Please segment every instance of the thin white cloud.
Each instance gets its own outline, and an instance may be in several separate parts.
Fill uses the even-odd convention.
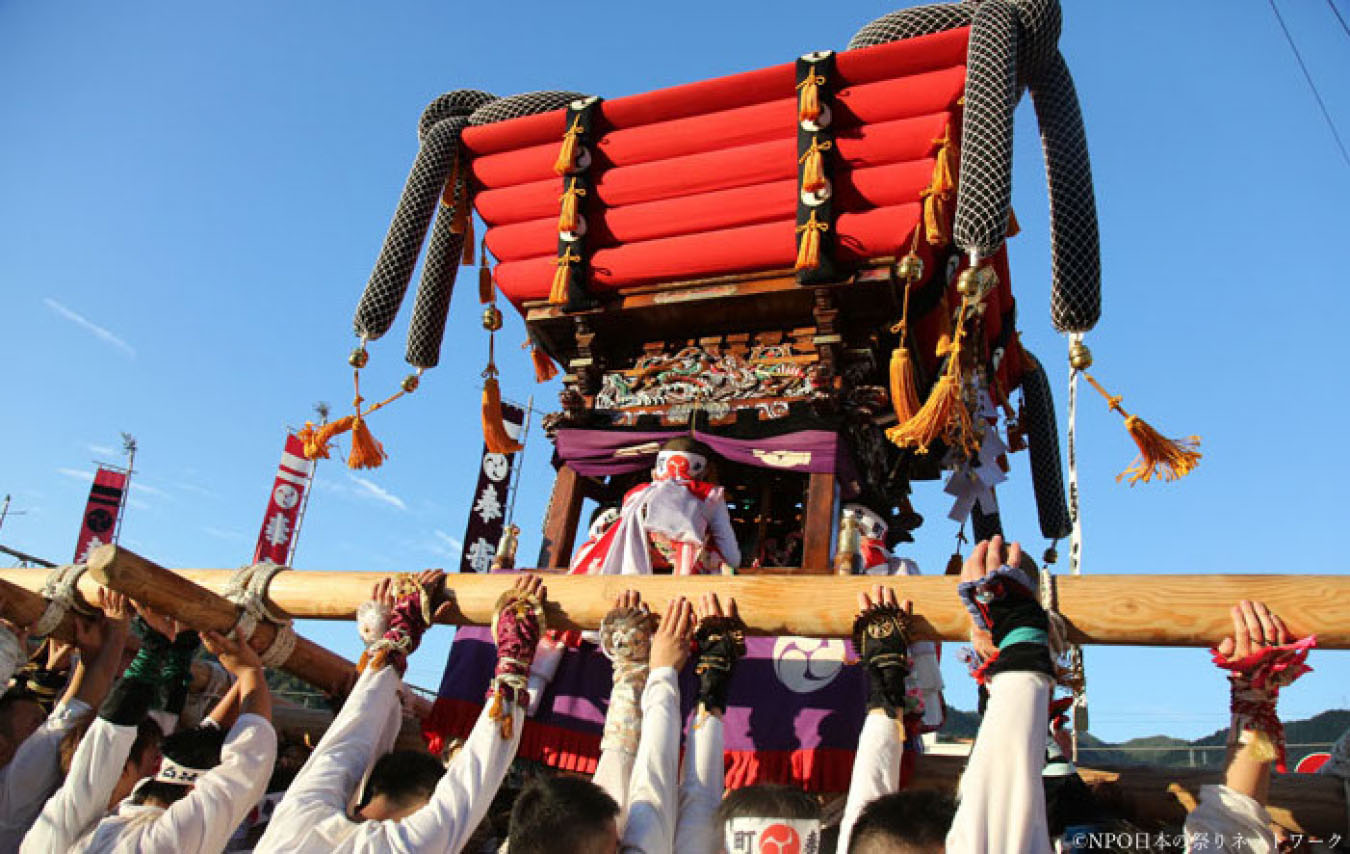
[[[82,315],[72,310],[54,299],[44,298],[43,302],[50,309],[58,315],[82,328],[96,337],[122,351],[134,359],[136,353],[135,349],[123,339],[107,329],[91,321]]]
[[[151,510],[151,505],[139,499],[132,497],[127,497],[126,504],[128,507],[140,510]]]
[[[199,485],[184,481],[176,481],[173,486],[182,491],[194,493],[201,496],[214,498],[219,497],[218,493]]]
[[[354,475],[349,475],[350,480],[359,486],[358,494],[390,505],[402,511],[407,511],[407,505],[402,499],[368,479]]]
[[[133,479],[131,483],[132,492],[142,492],[146,494],[158,497],[169,498],[169,494],[163,490],[146,484],[143,482]]]
[[[59,467],[55,470],[60,474],[67,477],[88,482],[92,482],[93,476],[93,472],[63,467]]]
[[[456,552],[461,552],[463,548],[463,544],[461,540],[450,535],[439,529],[435,529],[433,534],[441,541],[447,545]]]
[[[97,456],[107,457],[116,455],[117,451],[110,446],[95,444],[90,444],[85,445],[89,452]]]

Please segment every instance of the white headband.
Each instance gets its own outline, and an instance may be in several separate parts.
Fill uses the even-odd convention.
[[[727,854],[817,854],[820,850],[820,822],[816,820],[751,817],[735,817],[726,823],[724,831],[724,847]]]
[[[160,769],[153,779],[157,782],[165,782],[183,785],[194,785],[200,777],[208,773],[209,769],[195,769],[178,764],[166,756],[162,757]]]

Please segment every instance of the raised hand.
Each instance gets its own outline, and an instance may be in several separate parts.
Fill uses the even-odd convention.
[[[706,593],[701,596],[695,611],[699,620],[694,635],[696,654],[695,671],[699,678],[699,705],[709,714],[720,715],[727,707],[730,678],[736,662],[745,655],[744,628],[734,598],[728,598],[725,610],[721,601],[715,593]]]
[[[243,637],[239,630],[227,634],[209,631],[202,634],[202,641],[207,651],[216,656],[224,668],[232,675],[238,678],[246,671],[262,671],[263,665],[257,653]]]
[[[1233,635],[1223,638],[1216,648],[1219,655],[1229,662],[1240,660],[1263,647],[1286,645],[1294,638],[1281,618],[1269,610],[1265,603],[1242,600],[1231,608],[1230,613],[1233,626]]]
[[[654,669],[669,666],[679,671],[688,660],[694,627],[694,617],[692,605],[686,598],[680,597],[671,601],[661,617],[660,622],[652,639],[652,648],[649,665]]]

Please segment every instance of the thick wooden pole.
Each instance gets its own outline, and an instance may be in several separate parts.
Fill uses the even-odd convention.
[[[1244,598],[1265,601],[1299,634],[1317,633],[1322,649],[1350,649],[1350,575],[1092,575],[1057,579],[1061,611],[1070,622],[1072,638],[1083,644],[1209,647],[1230,630],[1230,605]],[[636,588],[658,611],[674,595],[694,596],[706,590],[735,597],[752,634],[840,637],[850,634],[857,593],[881,582],[892,585],[915,603],[918,636],[966,640],[969,621],[955,594],[957,578],[945,576],[906,577],[745,575],[739,576],[572,576],[552,574],[546,578],[550,602],[550,628],[595,629],[619,592]],[[349,620],[384,573],[353,571],[289,571],[274,576],[268,592],[271,604],[299,618]],[[449,579],[457,607],[445,622],[457,625],[487,625],[499,595],[515,582],[511,575],[455,575]],[[191,589],[223,590],[232,570],[176,570]],[[41,587],[42,570],[0,570],[1,578],[31,589]],[[111,564],[136,558],[124,549],[106,553]],[[224,602],[229,624],[233,621],[234,607]]]
[[[219,595],[118,546],[104,545],[94,550],[88,560],[88,574],[99,582],[200,631],[227,632],[233,628],[240,612],[239,608]],[[324,690],[335,694],[344,691],[354,667],[353,663],[300,636],[296,641],[294,650],[281,668]],[[250,641],[256,650],[266,650],[278,631],[271,623],[260,621]]]
[[[0,615],[22,628],[31,626],[45,611],[47,601],[40,595],[13,583],[0,579]],[[75,643],[73,616],[68,612],[49,636],[65,643]],[[208,665],[200,660],[192,663],[192,679],[189,687],[191,691],[201,691],[208,683],[210,674]],[[133,652],[139,649],[139,639],[133,634],[127,634],[126,649]],[[81,590],[96,583],[82,576],[80,583]],[[85,599],[90,598],[90,594],[84,593]]]
[[[807,495],[803,510],[802,569],[798,571],[805,574],[833,574],[833,534],[835,526],[837,481],[835,473],[811,473],[808,479]]]

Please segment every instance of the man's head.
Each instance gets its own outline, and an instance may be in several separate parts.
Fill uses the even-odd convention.
[[[559,776],[537,778],[523,789],[517,799],[511,814],[508,854],[617,854],[620,840],[617,824],[618,804],[601,788],[588,780],[572,777]]]
[[[159,768],[152,780],[142,785],[135,793],[135,803],[168,807],[191,792],[197,779],[220,763],[221,751],[225,738],[225,732],[213,723],[173,733],[164,738],[160,746],[162,757]]]
[[[763,851],[784,850],[819,850],[821,806],[814,797],[799,789],[780,785],[757,785],[736,790],[727,795],[718,809],[717,816],[724,840],[724,850],[730,854],[758,854]]]
[[[864,807],[852,831],[849,850],[853,854],[942,854],[946,836],[957,808],[950,796],[942,792],[930,790],[919,790],[894,793],[877,798]]]
[[[372,770],[358,814],[363,820],[398,820],[418,810],[428,802],[445,770],[439,761],[428,753],[416,750],[397,750],[382,756]]]
[[[714,454],[708,446],[689,437],[682,436],[670,440],[664,443],[659,450],[652,474],[653,480],[701,480],[706,479]]]
[[[36,698],[21,687],[8,691],[0,700],[0,767],[7,765],[20,745],[41,725],[46,716],[46,712]]]

